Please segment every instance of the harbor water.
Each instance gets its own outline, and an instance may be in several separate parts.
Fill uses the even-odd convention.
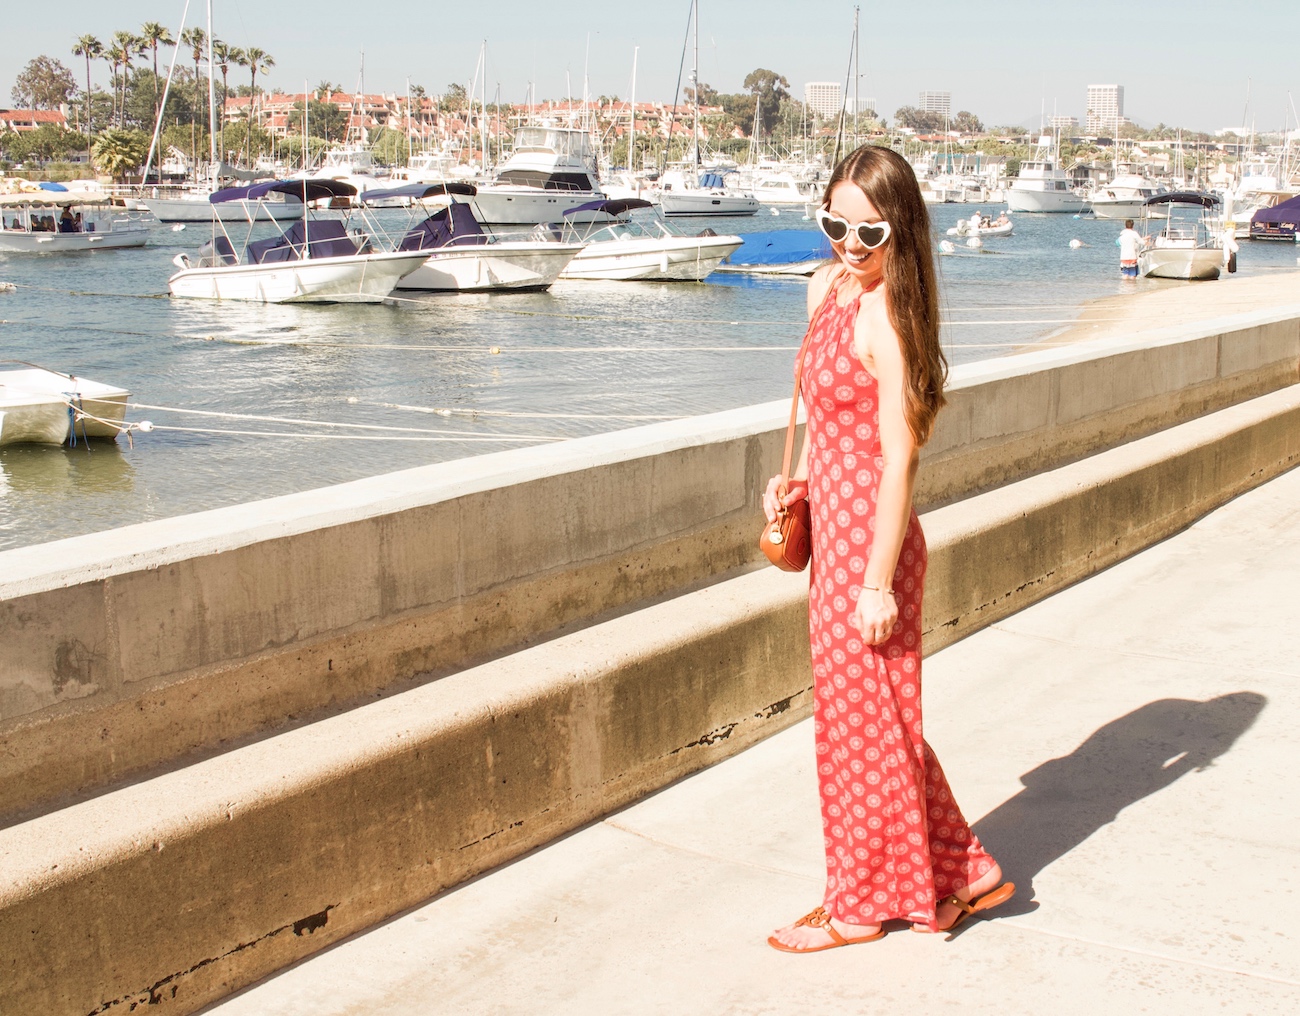
[[[170,299],[165,292],[175,254],[198,247],[210,227],[158,225],[145,249],[74,255],[0,255],[0,279],[17,287],[0,295],[0,359],[27,361],[130,389],[129,420],[154,422],[151,433],[73,448],[0,447],[0,550],[308,489],[409,467],[723,410],[789,396],[792,362],[806,324],[806,279],[714,276],[702,284],[560,282],[544,293],[406,296],[378,306],[270,306]],[[953,365],[1000,355],[1067,327],[1089,300],[1170,283],[1120,281],[1114,239],[1123,223],[1044,215],[1019,215],[1013,237],[940,256],[945,346]],[[764,210],[755,218],[689,222],[722,233],[812,227],[799,209]],[[1242,242],[1240,275],[1295,265],[1295,247]],[[970,213],[972,206],[933,207],[936,247],[945,229]]]

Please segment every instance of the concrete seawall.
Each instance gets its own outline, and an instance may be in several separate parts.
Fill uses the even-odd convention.
[[[725,756],[808,714],[806,579],[768,568],[730,579],[45,816],[0,831],[0,981],[24,1012],[100,1014],[151,1003],[182,1014]],[[925,648],[932,650],[1063,587],[1177,530],[1216,504],[1300,462],[1300,386],[1295,386],[924,515],[933,550]]]
[[[776,404],[402,472],[334,487],[0,554],[0,815],[20,816],[150,768],[247,741],[663,597],[676,595],[755,565],[758,491],[778,466],[786,404]],[[922,473],[919,506],[936,506],[1034,474],[1300,380],[1299,308],[1208,323],[1202,328],[1030,353],[958,368]]]

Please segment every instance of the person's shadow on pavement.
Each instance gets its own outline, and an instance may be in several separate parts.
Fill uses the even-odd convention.
[[[1253,723],[1268,701],[1261,693],[1238,692],[1207,700],[1164,699],[1151,702],[1099,728],[1068,756],[1050,760],[1020,777],[1026,788],[975,823],[973,829],[1001,865],[1005,878],[1018,886],[1015,898],[997,911],[997,916],[1011,916],[1035,910],[1033,877],[1117,817],[1122,809],[1172,784],[1187,773],[1210,767]]]

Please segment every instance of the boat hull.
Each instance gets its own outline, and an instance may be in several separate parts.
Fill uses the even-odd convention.
[[[544,289],[553,284],[573,258],[582,249],[582,245],[547,242],[528,242],[449,248],[431,253],[419,267],[398,281],[396,289],[402,291],[461,292]]]
[[[1017,188],[1013,185],[1006,192],[1006,200],[1009,210],[1015,212],[1048,213],[1076,213],[1082,211],[1087,203],[1085,199],[1070,191],[1051,191]]]
[[[142,198],[138,201],[162,223],[211,223],[215,217],[223,222],[248,222],[252,216],[253,221],[286,221],[301,218],[303,214],[302,202],[296,201],[231,201],[213,205],[205,198]]]
[[[311,259],[262,265],[229,265],[183,269],[169,279],[169,290],[174,297],[273,303],[380,303],[389,295],[402,277],[418,269],[429,256],[422,252],[403,252]]]
[[[722,260],[741,246],[743,241],[736,237],[683,237],[663,240],[620,240],[592,243],[582,250],[561,274],[561,278],[624,281],[700,281],[717,269]]]
[[[965,237],[977,236],[981,238],[999,238],[1013,235],[1014,229],[1014,223],[1007,223],[1000,226],[983,227],[972,233],[968,228],[952,227],[946,231],[946,236]]]
[[[67,233],[0,231],[0,253],[57,253],[143,247],[149,238],[149,228],[141,226],[137,228],[117,229],[100,232]]]
[[[484,184],[478,187],[477,195],[469,202],[479,223],[494,225],[530,225],[566,221],[566,212],[588,202],[603,200],[606,196],[600,191],[580,191],[550,190],[532,187]],[[602,222],[613,221],[607,213],[588,210],[567,216],[567,221],[580,222]]]
[[[89,417],[83,417],[75,422],[76,438],[114,439],[122,429],[129,394],[126,390],[81,378],[71,378],[41,369],[0,372],[0,446],[29,443],[56,445],[67,443],[73,420],[69,413],[69,396],[75,396],[76,403]]]
[[[1091,200],[1090,205],[1095,218],[1116,220],[1139,219],[1144,217],[1144,199],[1140,198],[1133,199],[1108,199]]]
[[[809,260],[779,264],[720,264],[716,270],[720,273],[735,274],[779,276],[809,276],[828,262],[824,259]]]
[[[1139,255],[1138,263],[1139,273],[1145,277],[1182,280],[1213,280],[1219,277],[1222,265],[1222,252],[1218,248],[1155,248],[1144,251]]]
[[[660,211],[667,216],[746,216],[755,215],[759,208],[759,201],[752,196],[700,191],[663,191],[660,196]]]

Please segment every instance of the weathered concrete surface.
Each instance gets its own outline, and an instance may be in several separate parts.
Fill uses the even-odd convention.
[[[78,1014],[149,999],[181,1014],[741,748],[804,714],[808,703],[804,578],[765,569],[694,592],[61,811],[0,831],[0,981],[25,1011]],[[1300,460],[1300,387],[1280,392],[925,516],[932,544],[931,595],[943,612],[927,616],[927,647],[942,645],[1166,535],[1236,492]]]
[[[649,600],[680,592],[754,565],[758,491],[778,465],[787,403],[396,473],[331,488],[0,554],[0,821],[45,808],[157,766],[268,734]],[[1132,340],[1106,340],[960,367],[922,474],[918,503],[932,505],[1050,468],[1127,439],[1298,380],[1300,319],[1290,312],[1252,315]]]
[[[926,730],[969,817],[1021,892],[994,920],[973,921],[954,939],[897,932],[876,943],[804,957],[779,955],[764,944],[765,934],[818,904],[824,875],[811,729],[806,723],[287,971],[209,1010],[212,1016],[420,1016],[434,1012],[513,1016],[576,1014],[869,1014],[958,1011],[978,1015],[1127,1013],[1193,1016],[1288,1013],[1300,1010],[1300,957],[1292,925],[1298,889],[1293,832],[1300,827],[1300,797],[1283,789],[1300,745],[1300,638],[1294,581],[1300,570],[1300,469],[1238,498],[1181,534],[930,657],[925,664]]]

